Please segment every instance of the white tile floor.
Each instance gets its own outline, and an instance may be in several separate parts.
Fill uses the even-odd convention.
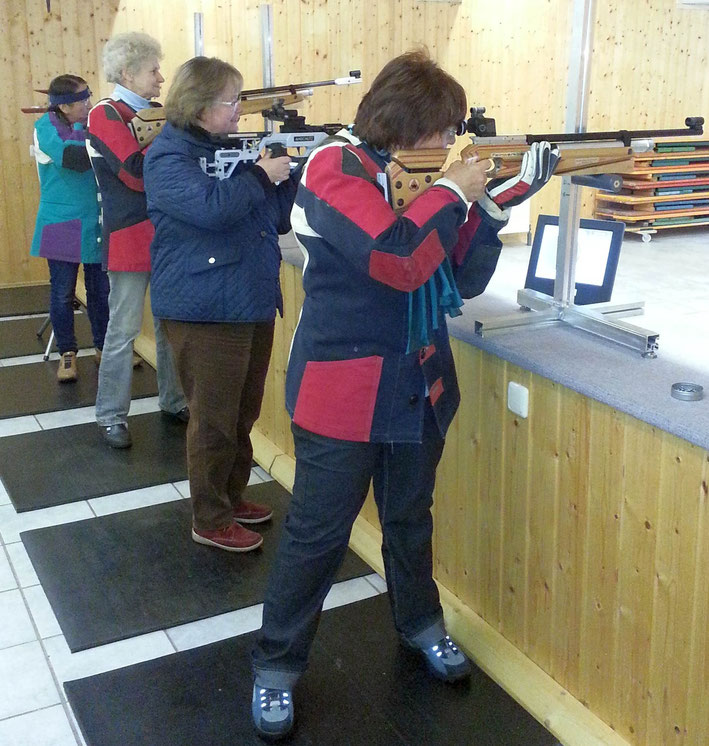
[[[5,746],[73,746],[84,743],[63,692],[62,683],[214,642],[258,629],[261,622],[262,604],[73,654],[69,651],[57,621],[19,536],[21,531],[99,516],[189,497],[189,483],[184,481],[110,495],[81,502],[17,514],[0,480],[0,745]],[[94,421],[94,407],[0,420],[0,437]],[[386,589],[383,579],[373,575],[336,584],[326,600],[326,609],[376,595]],[[156,396],[132,402],[131,416],[159,410]],[[254,467],[249,484],[270,480],[270,476],[260,467]],[[0,365],[25,365],[26,358],[0,359]],[[31,356],[31,362],[41,361],[41,356]]]
[[[188,649],[257,629],[261,619],[260,605],[74,654],[70,653],[18,534],[22,530],[88,518],[190,496],[188,482],[180,482],[17,515],[0,482],[0,691],[0,745],[5,746],[74,746],[84,744],[63,693],[62,682]],[[709,233],[697,229],[659,235],[648,245],[631,236],[624,242],[612,301],[646,301],[647,314],[634,321],[661,333],[660,354],[680,360],[693,359],[709,371],[709,346],[702,344],[709,322],[709,293],[706,287],[709,274]],[[498,270],[487,292],[514,302],[518,288],[523,286],[530,250],[528,246],[506,244]],[[0,421],[0,437],[47,428],[90,422],[94,419],[93,407]],[[347,603],[385,591],[384,580],[374,575],[337,584],[325,604],[329,607]],[[135,401],[131,414],[157,411],[156,397]],[[0,360],[0,365],[15,365],[36,361],[40,356]],[[270,479],[262,469],[254,469],[252,481]]]

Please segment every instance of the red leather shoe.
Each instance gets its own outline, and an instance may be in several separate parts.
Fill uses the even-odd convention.
[[[233,513],[234,519],[241,523],[254,524],[264,522],[270,519],[273,514],[273,510],[266,506],[260,504],[242,500],[238,507],[234,508]]]
[[[194,541],[200,544],[216,547],[231,552],[247,552],[258,548],[263,542],[263,536],[247,529],[235,522],[224,528],[217,530],[199,530],[192,527],[192,537]]]

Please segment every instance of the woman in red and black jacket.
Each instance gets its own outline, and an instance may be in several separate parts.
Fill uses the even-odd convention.
[[[384,67],[361,102],[352,129],[345,129],[312,153],[303,170],[290,222],[306,259],[303,274],[304,303],[292,345],[286,378],[286,407],[291,415],[296,461],[293,494],[264,600],[263,623],[253,655],[252,719],[260,735],[274,739],[288,734],[294,723],[293,687],[305,670],[324,600],[346,552],[351,529],[372,483],[383,536],[382,554],[394,623],[402,644],[415,650],[435,676],[449,683],[469,676],[470,663],[446,633],[438,591],[432,576],[432,506],[435,477],[445,438],[460,399],[445,317],[459,315],[462,299],[481,292],[485,283],[475,258],[483,255],[496,261],[501,244],[496,234],[508,220],[507,207],[529,196],[550,178],[556,158],[548,142],[535,144],[515,177],[485,183],[486,162],[454,162],[437,182],[397,215],[387,198],[385,169],[397,149],[442,149],[452,144],[467,107],[463,88],[421,50],[398,56]]]
[[[156,105],[150,101],[159,95],[164,79],[160,73],[161,48],[157,41],[143,33],[126,33],[114,37],[106,43],[103,54],[104,71],[107,79],[116,85],[111,97],[101,101],[90,111],[88,123],[88,147],[101,196],[103,259],[110,281],[109,309],[110,317],[101,359],[96,407],[96,417],[102,436],[110,447],[128,448],[132,441],[127,426],[127,417],[130,405],[134,341],[141,329],[145,296],[150,277],[150,244],[155,231],[148,218],[143,182],[144,151],[134,134],[130,123],[137,111]],[[178,379],[170,347],[157,319],[155,325],[159,403],[164,412],[186,422],[190,416]]]

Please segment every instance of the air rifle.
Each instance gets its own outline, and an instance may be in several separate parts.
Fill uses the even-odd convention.
[[[457,135],[472,134],[471,143],[461,151],[463,161],[475,155],[489,161],[488,177],[504,178],[518,172],[524,154],[533,142],[547,141],[559,146],[560,158],[554,175],[572,175],[576,183],[610,191],[620,191],[623,179],[616,175],[634,170],[633,157],[637,154],[652,151],[655,137],[682,137],[703,135],[703,117],[688,117],[685,121],[686,129],[625,130],[598,132],[527,135],[496,135],[495,120],[484,116],[485,107],[472,107],[470,118],[460,124]],[[416,197],[441,177],[448,154],[446,149],[423,149],[396,152],[387,168],[392,204],[396,210],[402,210]]]
[[[334,85],[340,86],[361,83],[361,74],[359,70],[354,70],[344,77],[329,80],[295,84],[242,91],[240,98],[240,112],[242,116],[259,113],[266,119],[278,121],[301,121],[304,125],[304,118],[297,116],[295,110],[286,110],[284,106],[298,103],[308,96],[313,95],[313,88]],[[138,111],[131,123],[133,133],[143,147],[147,146],[158,133],[165,120],[162,106]],[[256,133],[247,133],[251,136]]]
[[[333,85],[340,86],[361,83],[361,71],[353,70],[346,76],[329,80],[291,84],[266,88],[246,90],[241,92],[241,115],[260,113],[266,119],[278,121],[288,120],[291,126],[295,126],[298,121],[305,127],[304,117],[297,117],[295,110],[286,110],[285,106],[295,105],[313,94],[313,88]],[[165,113],[163,107],[155,106],[138,111],[130,123],[131,131],[142,147],[147,147],[160,131],[165,121]],[[20,109],[25,113],[41,114],[48,110],[48,106],[33,106]],[[49,93],[45,90],[34,89],[41,93]]]
[[[266,147],[271,151],[272,157],[290,155],[292,169],[307,159],[310,152],[346,125],[338,123],[331,123],[321,126],[303,125],[303,129],[284,131],[283,126],[278,133],[261,132],[247,132],[212,136],[212,141],[222,146],[214,152],[214,162],[208,162],[206,158],[200,158],[200,166],[207,175],[222,179],[229,178],[239,163],[255,162]],[[297,156],[287,152],[290,148],[298,151]]]
[[[279,132],[256,131],[219,135],[213,135],[212,140],[223,147],[216,151],[214,161],[210,163],[204,158],[200,158],[200,165],[206,174],[222,179],[230,177],[239,163],[255,162],[264,148],[269,149],[273,157],[291,155],[291,166],[295,167],[306,160],[311,151],[346,125],[339,123],[328,123],[321,125],[307,125],[304,116],[298,114],[296,110],[286,109],[285,104],[291,103],[291,98],[312,95],[312,88],[328,85],[348,85],[361,82],[360,71],[351,71],[348,77],[325,81],[247,91],[242,92],[242,114],[260,112],[264,118],[281,123]],[[288,154],[289,150],[298,152]]]

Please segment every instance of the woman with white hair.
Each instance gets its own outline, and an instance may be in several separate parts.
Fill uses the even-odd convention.
[[[109,307],[109,322],[100,363],[96,412],[96,419],[105,442],[113,448],[127,448],[133,443],[126,423],[130,405],[134,341],[141,329],[145,296],[150,278],[150,244],[155,230],[148,219],[143,182],[144,149],[136,138],[130,124],[137,111],[159,105],[150,101],[158,96],[164,79],[160,73],[161,48],[158,42],[147,34],[131,32],[115,36],[106,43],[103,52],[104,72],[108,81],[116,84],[111,97],[101,101],[90,111],[88,123],[89,150],[101,197],[103,220],[102,228],[103,258],[110,282]],[[159,322],[155,321],[159,405],[165,413],[185,422],[189,420],[189,410],[178,380],[170,348]]]

